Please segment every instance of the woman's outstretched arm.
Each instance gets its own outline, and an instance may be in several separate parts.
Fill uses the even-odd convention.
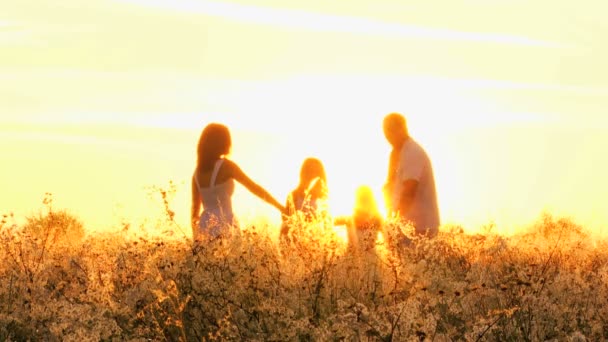
[[[294,200],[295,195],[295,190],[288,195],[286,200],[285,203],[285,212],[284,219],[296,213],[295,203]]]
[[[228,165],[230,165],[230,172],[232,173],[232,177],[248,189],[248,190],[261,199],[272,205],[279,210],[282,214],[286,214],[286,210],[284,206],[280,203],[267,191],[248,177],[234,162],[228,160]]]
[[[193,237],[195,237],[198,230],[198,222],[200,218],[201,200],[198,187],[195,180],[193,175],[191,184],[192,190],[191,218],[191,225],[193,232]]]

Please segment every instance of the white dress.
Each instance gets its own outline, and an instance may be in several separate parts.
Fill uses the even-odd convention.
[[[232,178],[220,184],[216,184],[216,178],[224,159],[219,159],[215,164],[208,187],[201,187],[196,175],[195,180],[201,198],[203,209],[199,223],[199,234],[205,236],[216,238],[221,236],[226,237],[232,235],[234,231],[238,231],[237,224],[233,214],[231,197],[234,191],[235,184]]]

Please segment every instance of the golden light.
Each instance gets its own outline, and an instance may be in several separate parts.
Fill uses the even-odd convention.
[[[54,192],[57,205],[75,211],[91,229],[103,229],[135,217],[151,225],[150,213],[160,210],[148,196],[146,186],[165,186],[171,179],[178,185],[173,202],[177,220],[186,227],[189,221],[189,181],[194,165],[194,148],[201,130],[208,122],[224,122],[233,132],[233,158],[249,176],[282,201],[297,183],[300,164],[307,156],[319,157],[326,167],[330,192],[330,209],[333,215],[351,215],[357,186],[365,183],[373,189],[381,211],[385,209],[382,193],[390,148],[382,135],[381,120],[389,111],[405,114],[413,137],[423,145],[433,162],[442,222],[462,224],[471,232],[494,220],[505,232],[534,221],[543,210],[569,215],[600,232],[608,221],[606,203],[608,163],[603,156],[608,127],[605,111],[608,91],[602,73],[607,50],[602,33],[606,3],[576,9],[585,13],[572,18],[576,31],[563,26],[562,16],[547,12],[541,25],[536,17],[522,18],[520,13],[554,6],[550,1],[445,3],[446,10],[438,12],[432,4],[365,1],[344,3],[317,0],[300,3],[273,0],[247,1],[150,0],[89,1],[85,7],[73,0],[60,8],[48,1],[23,0],[40,10],[33,11],[21,1],[3,4],[0,19],[0,70],[6,82],[0,82],[0,149],[2,161],[0,209],[30,215],[45,192]],[[234,196],[235,210],[245,223],[262,217],[277,225],[281,218],[275,210],[239,187]],[[501,18],[482,14],[502,12]]]
[[[335,226],[334,229],[336,236],[341,240],[339,241],[345,245],[348,244],[348,234],[347,230],[345,226]]]

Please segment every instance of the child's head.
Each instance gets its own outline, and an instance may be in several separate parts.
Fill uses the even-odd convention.
[[[360,186],[356,191],[356,196],[353,214],[353,220],[354,226],[358,229],[366,229],[370,228],[377,229],[382,225],[383,218],[378,209],[372,189],[368,186]]]
[[[322,197],[324,193],[326,185],[326,176],[325,172],[324,167],[320,160],[316,158],[306,158],[302,164],[300,172],[300,183],[299,188],[303,190],[308,190],[313,196]]]
[[[368,186],[359,186],[356,191],[356,197],[355,201],[354,212],[361,214],[366,213],[371,216],[380,216],[378,209],[372,189]]]

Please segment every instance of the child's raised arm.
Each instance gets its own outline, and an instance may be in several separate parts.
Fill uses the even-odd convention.
[[[351,226],[353,221],[351,217],[349,216],[339,216],[334,219],[334,225],[339,226],[343,225],[347,226]]]

